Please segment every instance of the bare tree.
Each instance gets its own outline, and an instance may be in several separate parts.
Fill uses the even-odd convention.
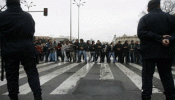
[[[164,0],[163,4],[162,4],[161,8],[163,11],[173,15],[175,14],[175,0]]]
[[[161,8],[163,11],[172,15],[175,15],[175,0],[164,0],[161,6]],[[146,11],[142,11],[139,16],[143,16],[147,14],[147,12]]]
[[[23,3],[25,7],[26,6],[28,8],[28,12],[30,8],[34,6],[37,6],[32,3],[34,2],[30,2],[26,0],[22,0],[21,3],[22,5]]]

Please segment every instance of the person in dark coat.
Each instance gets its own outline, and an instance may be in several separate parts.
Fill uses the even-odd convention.
[[[76,62],[77,60],[78,62],[79,49],[79,43],[78,39],[77,39],[74,44],[75,46],[74,53]]]
[[[121,41],[117,41],[119,42],[116,44],[114,48],[115,48],[115,58],[119,57],[118,58],[118,62],[121,62],[122,54],[122,46]]]
[[[39,76],[36,66],[36,51],[35,47],[33,43],[33,38],[35,30],[35,23],[32,17],[29,13],[24,12],[20,6],[20,0],[6,0],[7,10],[4,10],[6,11],[0,13],[0,34],[3,42],[2,43],[2,56],[5,63],[5,67],[7,83],[8,90],[10,99],[13,100],[18,100],[19,88],[19,81],[18,83],[19,77],[19,67],[20,61],[24,68],[26,72],[28,79],[29,86],[30,86],[34,96],[35,100],[42,100],[41,95],[41,89],[40,85]]]
[[[116,61],[115,52],[115,48],[114,50],[115,47],[113,42],[112,42],[109,47],[109,54],[108,57],[110,63],[111,61],[110,59],[112,54],[113,57],[113,63],[117,62]]]
[[[102,55],[102,45],[100,41],[101,40],[98,40],[95,46],[95,60],[97,63],[98,57],[100,57],[100,61],[101,63]]]
[[[175,41],[175,20],[174,16],[170,15],[167,13],[163,12],[160,8],[160,1],[158,0],[153,0],[148,2],[148,11],[149,13],[142,17],[140,20],[138,25],[138,29],[137,33],[140,40],[141,41],[140,48],[141,53],[142,57],[142,68],[143,66],[142,73],[142,99],[145,100],[151,100],[152,88],[152,82],[153,76],[155,69],[155,65],[157,65],[157,67],[164,89],[164,93],[166,97],[166,100],[175,100],[175,96],[173,92],[174,90],[174,81],[172,75],[172,63],[174,56],[175,44],[174,39]]]
[[[48,62],[48,59],[50,52],[49,48],[51,43],[52,43],[52,39],[51,41],[49,38],[48,43],[46,43],[46,60],[44,61]]]
[[[110,62],[109,59],[108,54],[109,56],[109,47],[108,43],[106,43],[103,45],[102,52],[102,63],[104,63],[105,55],[107,59],[108,64]]]
[[[135,61],[134,53],[135,45],[133,40],[132,40],[130,45],[129,46],[129,54],[131,61],[130,59],[131,63],[132,63],[136,62]]]
[[[140,43],[139,45],[137,40],[135,44],[135,49],[133,50],[135,50],[134,54],[135,58],[135,62],[136,64],[140,64],[139,60],[140,62]]]
[[[56,47],[57,55],[58,62],[59,60],[60,62],[59,58],[60,56],[62,63],[64,61],[63,58],[61,51],[61,48],[62,46],[60,42],[59,41]]]
[[[90,58],[88,60],[89,63],[91,60],[91,54],[90,50],[91,52],[91,47],[92,47],[89,40],[87,40],[86,45],[85,52],[86,50],[86,57]]]
[[[86,46],[86,42],[85,44],[83,39],[80,39],[79,48],[79,58],[78,62],[81,62],[81,55],[83,54],[86,64],[87,63],[86,52],[85,50]]]
[[[96,46],[94,41],[92,41],[91,50],[91,60],[93,56],[93,61],[92,62],[96,61],[95,60],[95,48]]]
[[[124,59],[125,57],[126,65],[129,61],[129,48],[128,41],[127,39],[123,45],[122,52],[121,64],[122,63],[124,63]]]

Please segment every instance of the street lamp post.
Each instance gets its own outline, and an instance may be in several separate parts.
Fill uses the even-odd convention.
[[[81,2],[81,0],[78,1],[80,2],[78,2],[75,0],[73,1],[76,2],[72,4],[76,4],[78,7],[78,42],[79,40],[79,31],[80,27],[79,29],[80,16],[80,6],[84,6],[85,5],[83,4],[87,2]]]

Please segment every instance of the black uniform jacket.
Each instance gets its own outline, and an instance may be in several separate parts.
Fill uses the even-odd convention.
[[[141,18],[138,25],[138,33],[137,31],[138,37],[139,37],[141,42],[140,47],[140,49],[142,56],[143,59],[160,58],[168,58],[173,59],[175,51],[175,45],[174,41],[175,31],[175,20],[174,16],[172,16],[166,13],[162,12],[162,10],[158,8],[154,8],[156,9],[153,9],[146,15]],[[162,43],[162,36],[165,35],[171,35],[172,37],[170,42],[171,44],[167,47],[163,46]]]
[[[35,23],[31,15],[21,10],[20,6],[11,6],[5,11],[0,13],[0,33],[3,43],[2,52],[2,56],[5,58],[22,58],[35,57],[36,55],[36,50],[33,43],[33,37],[35,30]]]

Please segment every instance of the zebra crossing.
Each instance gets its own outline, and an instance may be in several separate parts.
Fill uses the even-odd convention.
[[[99,71],[99,75],[98,73],[95,75],[98,75],[98,80],[118,80],[114,77],[114,73],[112,73],[116,71],[111,70],[113,66],[114,67],[116,67],[120,69],[118,71],[122,72],[128,79],[128,82],[132,82],[135,86],[135,88],[139,89],[141,93],[141,87],[142,85],[141,76],[136,73],[141,73],[142,67],[139,65],[131,63],[129,63],[130,66],[134,68],[138,69],[138,72],[131,70],[131,68],[124,64],[118,63],[113,64],[112,62],[111,64],[105,63],[100,64],[92,63],[88,63],[86,64],[82,62],[83,63],[75,63],[61,62],[57,63],[51,62],[47,63],[44,63],[40,64],[37,66],[40,77],[40,83],[42,87],[42,89],[48,89],[49,87],[50,86],[45,86],[46,84],[51,83],[55,85],[53,90],[50,90],[50,93],[46,94],[49,95],[61,95],[70,94],[75,90],[77,85],[80,80],[81,79],[88,76],[87,74],[91,74],[93,72],[93,68],[100,66],[99,69],[97,68]],[[32,92],[27,82],[27,76],[23,68],[20,67],[19,72],[20,70],[19,81],[23,81],[21,85],[19,87],[19,95],[29,95],[29,93],[33,93]],[[163,93],[162,89],[156,88],[154,85],[153,88],[153,94],[162,94]],[[6,78],[4,81],[0,81],[0,88],[4,88],[5,88],[7,83]],[[7,88],[5,91],[4,89],[2,90],[0,89],[0,95],[6,96],[8,95]],[[155,72],[153,77],[159,80],[160,80],[158,72]],[[62,79],[60,84],[54,83],[52,83],[53,81],[59,79],[57,78]],[[66,79],[63,79],[65,78],[61,75],[67,75]],[[175,75],[175,71],[172,71],[173,75]],[[70,72],[71,72],[71,74],[67,74]]]

